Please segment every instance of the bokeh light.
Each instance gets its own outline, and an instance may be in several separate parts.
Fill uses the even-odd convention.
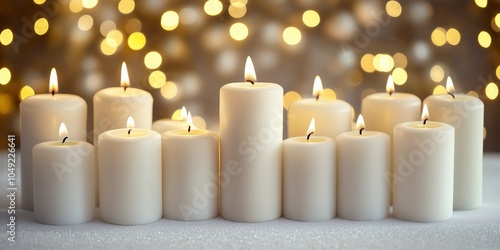
[[[320,99],[325,100],[335,100],[337,99],[337,95],[335,91],[329,88],[325,88],[324,90],[320,92]]]
[[[123,34],[118,30],[113,30],[109,32],[106,37],[107,42],[114,41],[109,45],[117,47],[118,46],[123,42]]]
[[[492,41],[491,37],[489,33],[485,31],[481,31],[478,36],[478,41],[481,47],[486,48],[487,48],[491,45],[491,41]]]
[[[115,53],[117,49],[117,45],[115,40],[107,38],[106,38],[104,39],[103,39],[100,45],[101,52],[105,55],[109,56]]]
[[[450,28],[446,33],[446,39],[449,44],[453,45],[457,45],[460,41],[461,37],[460,33],[457,29],[453,28]]]
[[[82,2],[83,7],[88,9],[92,9],[93,8],[98,4],[98,0],[81,0]]]
[[[376,54],[373,60],[373,65],[376,70],[382,72],[388,72],[392,70],[394,66],[394,62],[393,58],[389,55],[387,54]]]
[[[175,83],[170,81],[167,81],[161,88],[161,94],[164,98],[169,99],[176,97],[178,91],[177,87]],[[179,112],[179,116],[180,118],[180,114]],[[175,116],[175,111],[174,114]]]
[[[316,11],[312,10],[308,10],[304,12],[302,16],[302,20],[305,25],[309,27],[316,27],[320,22],[320,17],[318,13]]]
[[[498,65],[496,69],[496,75],[499,80],[500,78],[500,65]]]
[[[223,5],[221,1],[217,0],[208,0],[204,5],[204,9],[205,13],[211,16],[215,16],[221,13],[223,9]]]
[[[41,5],[47,1],[45,0],[33,0],[35,4]]]
[[[79,18],[78,22],[78,26],[80,30],[85,31],[86,31],[91,29],[93,25],[93,20],[92,16],[88,15],[83,15]]]
[[[155,69],[159,67],[161,65],[162,61],[162,57],[159,53],[155,51],[151,51],[146,54],[144,58],[144,63],[147,68],[151,69]]]
[[[283,32],[283,39],[285,42],[286,43],[290,45],[294,45],[298,44],[301,40],[302,35],[301,34],[300,30],[295,27],[287,27]]]
[[[82,11],[84,7],[83,8],[82,1],[80,0],[71,0],[69,4],[69,8],[71,12],[76,13],[78,13]]]
[[[141,31],[142,27],[142,23],[138,19],[134,18],[130,19],[126,22],[126,24],[125,29],[128,34]]]
[[[9,69],[5,67],[4,67],[0,69],[0,85],[5,85],[9,83],[11,79],[11,73]]]
[[[134,9],[135,8],[135,4],[134,0],[121,0],[118,5],[118,10],[123,14],[127,14],[131,13]]]
[[[499,90],[497,85],[495,83],[491,82],[486,86],[485,91],[485,93],[488,99],[489,98],[491,100],[495,100],[498,96],[498,94]]]
[[[397,67],[399,68],[395,68],[392,73],[393,82],[397,85],[402,85],[405,83],[406,83],[408,76],[406,71],[404,70],[406,69],[401,68]]]
[[[128,46],[133,50],[139,50],[143,48],[145,46],[146,42],[146,38],[144,34],[140,32],[133,32],[128,38]]]
[[[399,2],[391,0],[387,2],[385,8],[386,6],[386,11],[389,16],[394,17],[398,17],[401,15],[402,9],[402,8]]]
[[[151,87],[156,88],[156,89],[161,88],[165,85],[166,81],[166,75],[161,71],[156,70],[156,71],[151,72],[151,73],[148,78],[148,81]]]
[[[0,93],[0,115],[6,115],[10,113],[14,110],[13,98],[9,95],[8,94]]]
[[[393,67],[406,68],[408,61],[407,57],[402,53],[398,52],[393,55],[394,65],[395,66]]]
[[[178,109],[174,111],[171,117],[172,120],[182,120],[182,109]]]
[[[433,91],[433,95],[443,94],[447,94],[446,88],[442,85],[439,85],[435,87]]]
[[[446,31],[444,28],[438,27],[431,33],[431,40],[435,46],[443,46],[446,42]]]
[[[29,86],[24,86],[21,90],[19,96],[21,101],[22,100],[23,100],[30,96],[34,95],[35,93],[33,88]]]
[[[179,15],[174,11],[166,11],[161,17],[161,25],[164,30],[171,31],[178,27],[179,21]]]
[[[0,34],[0,43],[5,46],[10,45],[13,40],[13,32],[9,29],[4,29]]]
[[[288,110],[289,105],[293,102],[299,100],[301,100],[301,98],[300,94],[294,91],[289,91],[284,95],[283,102],[285,103],[283,103],[285,110]]]
[[[39,35],[43,35],[47,32],[49,28],[49,24],[47,19],[45,18],[39,18],[34,24],[34,29],[35,33]]]
[[[374,56],[371,54],[365,54],[361,59],[360,63],[363,70],[368,73],[371,73],[375,71],[374,62],[373,64]]]
[[[235,23],[232,25],[231,26],[229,31],[231,38],[238,41],[245,40],[243,39],[247,38],[249,32],[247,27],[245,24],[241,23],[237,22],[239,23]]]
[[[444,69],[439,65],[434,65],[431,69],[429,73],[429,74],[431,78],[434,82],[439,82],[443,80],[444,78]]]
[[[475,0],[476,5],[481,8],[485,8],[487,6],[488,0]]]
[[[107,21],[102,22],[100,26],[100,31],[101,35],[105,36],[110,32],[113,30],[116,30],[116,23],[114,21],[110,20],[105,20]]]
[[[246,14],[247,10],[246,5],[240,2],[234,2],[233,4],[232,2],[228,9],[228,12],[230,16],[237,19],[237,18],[241,18]]]
[[[479,98],[479,95],[476,91],[472,90],[468,92],[467,95],[473,96],[477,98]]]

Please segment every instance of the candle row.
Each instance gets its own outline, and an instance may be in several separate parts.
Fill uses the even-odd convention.
[[[283,89],[278,84],[257,82],[251,59],[247,58],[245,70],[245,82],[225,84],[220,92],[220,171],[218,150],[219,140],[215,133],[197,129],[184,122],[157,122],[152,126],[162,132],[175,128],[184,128],[160,134],[150,130],[152,122],[152,96],[145,91],[129,87],[128,74],[123,63],[122,68],[122,88],[110,88],[99,91],[94,97],[94,141],[96,156],[87,144],[74,142],[86,139],[86,103],[78,96],[58,94],[55,73],[51,74],[51,94],[31,97],[21,102],[21,118],[23,178],[35,180],[23,182],[23,207],[42,211],[33,205],[33,192],[46,191],[47,184],[33,188],[41,180],[58,187],[61,197],[75,195],[71,188],[62,188],[57,185],[81,185],[94,186],[92,180],[99,180],[93,197],[99,194],[102,220],[118,224],[137,224],[150,222],[163,217],[181,220],[195,220],[211,218],[219,213],[218,199],[220,195],[220,215],[232,221],[256,222],[274,219],[283,215],[296,220],[319,220],[331,218],[337,214],[341,217],[356,220],[381,219],[388,215],[389,190],[393,191],[394,216],[413,221],[436,221],[450,218],[452,209],[473,209],[481,205],[482,143],[483,103],[476,98],[453,93],[450,79],[448,84],[449,95],[431,96],[426,99],[433,122],[417,122],[421,104],[420,99],[414,95],[394,92],[392,81],[388,80],[388,93],[370,95],[363,100],[362,112],[366,119],[367,131],[361,124],[357,131],[350,132],[352,107],[345,101],[321,99],[321,80],[317,76],[313,90],[313,98],[292,102],[288,112],[289,138],[283,142]],[[58,160],[45,160],[51,153],[37,153],[43,160],[31,161],[38,143],[57,138],[50,129],[65,121],[70,128],[69,141],[63,138],[46,146],[64,151]],[[83,174],[73,170],[86,156],[96,160],[98,171],[89,170]],[[311,118],[315,118],[316,130],[302,137]],[[91,174],[95,177],[75,180],[63,176]],[[77,197],[89,199],[91,190]],[[37,173],[38,168],[53,171],[52,175],[47,172]],[[121,129],[130,116],[128,129]],[[51,204],[43,198],[36,204]],[[74,144],[80,146],[68,150]],[[135,119],[136,125],[130,124]]]

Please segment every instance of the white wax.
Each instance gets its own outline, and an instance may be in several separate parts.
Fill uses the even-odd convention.
[[[455,128],[455,158],[454,187],[454,210],[460,210],[474,209],[481,206],[482,200],[482,181],[483,175],[482,171],[483,167],[483,133],[484,111],[484,105],[478,98],[462,94],[455,94],[455,99],[450,95],[434,95],[427,97],[424,102],[428,105],[430,118],[433,120],[447,123],[451,125]]]
[[[271,83],[256,82],[254,86],[247,82],[225,84],[220,91],[220,144],[221,164],[220,168],[221,202],[221,216],[228,220],[244,222],[257,222],[275,219],[281,217],[282,207],[282,145],[283,123],[283,90],[281,86]]]
[[[140,89],[129,87],[124,91],[124,87],[111,87],[99,91],[93,96],[94,114],[94,128],[93,132],[94,138],[94,145],[97,141],[99,134],[112,129],[125,128],[128,117],[130,116],[134,118],[136,128],[151,129],[152,123],[153,98],[149,92]]]
[[[327,136],[333,138],[339,134],[351,130],[352,106],[346,102],[341,100],[325,100],[321,99],[317,100],[314,97],[293,102],[289,105],[288,114],[288,138],[293,137],[302,136],[307,129],[312,118],[314,117],[316,124],[315,135],[320,136]]]
[[[421,121],[410,122],[402,123],[394,127],[394,156],[395,170],[393,208],[394,217],[404,220],[418,222],[435,222],[450,219],[453,211],[453,194],[454,128],[448,124],[430,121],[424,126]]]
[[[305,221],[316,221],[327,220],[335,217],[336,185],[336,160],[335,143],[332,138],[312,135],[308,141],[305,137],[295,137],[286,139],[283,143],[283,213],[284,217],[294,220]]]
[[[389,168],[389,157],[390,137],[386,134],[381,132],[367,131],[363,130],[361,136],[358,131],[346,132],[336,137],[337,147],[338,170],[337,215],[342,218],[350,220],[380,220],[386,218],[389,213],[390,190],[386,178]]]
[[[390,156],[390,170],[389,174],[386,178],[388,183],[390,183],[392,192],[393,188],[392,179],[394,171],[393,154],[394,148],[392,139],[394,126],[403,122],[416,121],[420,120],[421,112],[421,99],[412,94],[395,92],[390,95],[387,93],[377,93],[369,95],[362,100],[362,115],[364,119],[366,131],[379,131],[387,134],[391,137]]]
[[[185,129],[172,130],[162,134],[162,153],[163,175],[163,217],[169,219],[191,221],[209,219],[218,216],[219,188],[219,141],[218,137],[215,133],[205,130],[192,130],[188,133],[186,128]]]
[[[178,129],[184,129],[186,126],[186,121],[167,119],[159,119],[161,120],[154,121],[152,125],[152,130],[153,130],[161,134],[168,131]]]
[[[34,216],[36,221],[41,223],[55,225],[67,225],[83,223],[93,220],[95,217],[95,177],[94,154],[94,146],[86,142],[68,141],[63,143],[59,141],[52,141],[40,143],[33,147],[33,158]]]
[[[132,129],[130,134],[128,134],[129,129],[118,129],[104,132],[98,137],[99,191],[100,211],[102,220],[114,224],[130,225],[145,224],[159,220],[162,216],[162,176],[161,153],[161,136],[155,131],[143,129]]]
[[[47,94],[40,94],[29,97],[25,99],[20,103],[21,129],[21,162],[22,194],[22,205],[24,209],[33,211],[33,171],[32,150],[35,145],[41,142],[50,141],[59,137],[57,129],[63,121],[69,129],[68,137],[76,141],[86,141],[87,129],[87,103],[80,97],[75,95],[55,93],[55,95]]]

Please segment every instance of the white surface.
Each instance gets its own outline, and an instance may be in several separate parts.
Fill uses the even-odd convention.
[[[455,211],[452,218],[448,221],[436,223],[412,223],[389,218],[381,221],[363,222],[349,221],[337,218],[321,222],[295,222],[283,218],[263,223],[237,223],[223,220],[219,217],[211,220],[196,222],[182,222],[163,219],[151,224],[136,226],[119,226],[105,223],[99,220],[84,224],[72,226],[48,226],[34,222],[32,212],[17,210],[17,220],[16,243],[8,243],[6,234],[7,214],[5,209],[0,209],[0,221],[4,225],[0,239],[1,248],[29,249],[34,248],[66,249],[85,248],[101,249],[140,248],[145,249],[158,248],[264,248],[268,249],[327,248],[382,248],[386,249],[429,248],[461,249],[468,248],[500,248],[500,197],[497,193],[500,189],[500,154],[486,154],[484,161],[484,195],[483,204],[479,209],[468,211]],[[5,153],[0,156],[1,167],[0,171],[2,192],[5,193],[6,163]],[[0,197],[5,205],[5,194]]]

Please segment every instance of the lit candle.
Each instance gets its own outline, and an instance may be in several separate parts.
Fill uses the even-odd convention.
[[[187,112],[185,107],[183,106],[181,110],[180,120],[170,119],[161,119],[154,122],[153,122],[152,126],[152,130],[153,130],[161,134],[168,131],[176,129],[183,129],[186,125]]]
[[[35,145],[41,142],[50,141],[58,137],[57,131],[53,130],[64,121],[71,129],[69,137],[78,141],[86,141],[87,129],[87,103],[80,97],[75,95],[58,93],[58,85],[56,72],[53,68],[50,75],[50,85],[49,90],[50,94],[39,94],[27,98],[20,103],[21,151],[21,156],[22,200],[22,205],[24,209],[33,211],[33,169],[32,150]]]
[[[183,129],[170,130],[162,134],[163,193],[163,217],[168,219],[189,221],[209,219],[218,216],[219,188],[219,141],[218,137],[215,133],[205,130],[196,129],[193,125],[190,112],[188,113],[187,120]]]
[[[386,86],[386,93],[377,93],[369,95],[362,100],[362,114],[365,121],[366,129],[372,131],[379,131],[387,134],[391,137],[390,162],[390,171],[386,178],[388,183],[391,185],[391,194],[393,189],[393,175],[394,171],[393,154],[393,150],[394,150],[392,138],[394,126],[400,123],[419,120],[421,105],[421,99],[412,94],[395,92],[392,76],[389,75]]]
[[[283,122],[283,89],[279,84],[264,82],[256,82],[256,76],[250,59],[248,56],[245,71],[245,82],[228,83],[220,89],[220,129],[221,171],[220,176],[221,194],[221,214],[225,219],[244,222],[257,222],[275,219],[281,217],[282,185],[282,144]]]
[[[423,102],[428,105],[430,116],[436,121],[444,122],[452,125],[455,129],[455,149],[454,194],[454,209],[459,210],[463,210],[474,209],[480,207],[482,202],[483,136],[484,110],[484,105],[482,101],[475,97],[463,94],[454,94],[454,87],[451,78],[448,76],[446,86],[449,95],[433,95],[426,98]]]
[[[113,87],[100,90],[93,96],[94,114],[94,128],[93,132],[94,138],[94,144],[96,144],[99,134],[112,129],[122,128],[129,116],[135,117],[136,128],[151,129],[152,123],[153,98],[149,92],[140,89],[129,87],[130,83],[127,68],[125,62],[123,62],[121,70],[121,87]]]
[[[286,139],[283,143],[283,193],[283,213],[284,217],[294,220],[305,221],[316,221],[327,220],[335,217],[336,204],[336,160],[335,143],[332,138],[323,136],[312,136],[315,132],[314,123],[315,121],[313,117],[306,136],[296,137]]]
[[[351,120],[352,106],[346,102],[342,100],[322,99],[320,94],[323,90],[322,82],[319,76],[316,75],[313,86],[313,94],[314,98],[309,98],[293,102],[289,105],[288,114],[288,137],[292,137],[301,136],[307,128],[308,124],[312,117],[316,117],[316,135],[323,136],[327,136],[333,138],[339,134],[351,130]]]
[[[386,218],[389,213],[389,205],[390,197],[389,186],[386,180],[386,175],[389,170],[390,156],[389,152],[390,142],[390,138],[386,133],[364,130],[365,127],[362,115],[359,115],[356,127],[356,131],[347,132],[337,136],[335,139],[337,143],[338,173],[337,213],[339,217],[350,220],[378,220]]]
[[[453,211],[454,139],[454,128],[447,124],[428,120],[427,108],[424,104],[422,115],[422,121],[407,122],[399,124],[394,128],[394,156],[395,170],[393,208],[394,217],[404,220],[418,222],[435,222],[450,219]]]
[[[162,216],[162,175],[161,152],[161,136],[156,131],[135,128],[133,120],[130,116],[127,122],[127,128],[107,131],[99,135],[98,142],[99,188],[100,212],[102,220],[114,224],[130,225],[145,224],[159,220]]]
[[[95,216],[95,178],[94,155],[94,147],[90,144],[86,142],[68,140],[68,133],[65,124],[61,123],[59,131],[60,141],[52,141],[40,143],[33,147],[33,160],[34,216],[36,221],[41,223],[55,225],[66,225],[84,223],[93,220]]]

